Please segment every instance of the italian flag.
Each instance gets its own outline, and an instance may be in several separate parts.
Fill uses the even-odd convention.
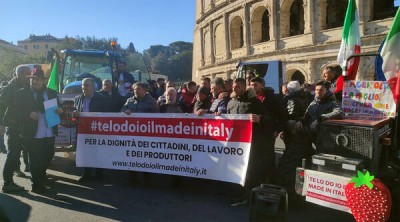
[[[390,87],[392,91],[394,100],[396,104],[398,104],[400,93],[400,77],[399,79],[400,73],[400,17],[399,12],[400,8],[399,8],[394,19],[393,23],[387,36],[381,51],[381,56],[383,60],[382,69],[387,82]]]
[[[54,64],[53,65],[52,72],[51,70],[51,75],[50,75],[48,83],[47,88],[52,89],[58,92],[59,92],[59,77],[58,72],[59,60],[57,57],[56,60]]]
[[[354,80],[356,76],[360,59],[359,57],[354,58],[350,60],[348,64],[346,64],[346,59],[350,56],[356,54],[360,54],[361,50],[361,44],[359,28],[359,18],[355,0],[349,0],[343,27],[342,38],[341,44],[337,60],[343,70],[347,66],[347,80]],[[340,76],[337,81],[336,86],[335,93],[341,91],[342,91],[344,78],[343,76]]]

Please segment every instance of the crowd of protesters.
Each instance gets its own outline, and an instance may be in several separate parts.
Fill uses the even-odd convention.
[[[313,85],[305,83],[301,85],[298,81],[291,81],[283,84],[280,92],[276,92],[271,88],[266,86],[264,79],[250,70],[246,72],[245,78],[228,79],[216,78],[212,80],[207,77],[202,78],[199,85],[192,81],[185,83],[178,89],[172,81],[166,81],[162,78],[146,83],[136,82],[126,68],[126,63],[121,62],[118,66],[118,72],[110,79],[103,80],[101,89],[96,93],[94,80],[90,78],[82,79],[82,94],[75,98],[73,116],[79,120],[79,112],[122,112],[128,115],[135,113],[193,113],[197,115],[248,114],[253,126],[251,148],[245,186],[232,186],[232,195],[231,206],[237,206],[248,202],[251,189],[263,183],[279,184],[286,187],[290,198],[295,197],[294,184],[296,167],[301,165],[302,158],[310,158],[314,151],[312,144],[318,131],[318,124],[330,118],[341,118],[342,112],[333,92],[335,82],[339,72],[337,68],[328,67],[324,69],[324,80],[319,81]],[[4,183],[2,190],[9,193],[25,189],[13,182],[13,173],[19,170],[19,159],[24,146],[28,153],[29,161],[25,164],[30,167],[33,192],[42,193],[50,192],[45,185],[46,170],[54,154],[52,149],[57,132],[54,127],[48,128],[43,122],[43,102],[56,97],[53,91],[46,88],[43,82],[43,71],[21,66],[16,69],[15,77],[0,95],[0,109],[1,131],[6,127],[8,153],[3,173]],[[85,168],[79,181],[102,180],[103,169]],[[277,166],[275,158],[275,141],[278,136],[283,140],[286,148]],[[130,174],[130,183],[140,183],[137,171]],[[58,109],[56,114],[61,114],[64,110]],[[145,179],[152,175],[143,173]]]

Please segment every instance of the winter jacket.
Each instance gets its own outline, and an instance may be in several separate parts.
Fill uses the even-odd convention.
[[[287,120],[297,120],[304,115],[308,107],[312,101],[308,95],[302,90],[299,91],[286,94],[283,99],[284,101],[284,105],[286,108]]]
[[[227,114],[255,114],[260,115],[261,119],[259,123],[253,123],[252,146],[256,149],[261,149],[264,147],[268,147],[271,154],[273,153],[273,146],[265,146],[273,141],[273,134],[274,130],[271,126],[274,122],[270,115],[260,101],[256,96],[253,90],[247,89],[246,93],[243,96],[239,97],[233,92],[231,95],[231,99],[227,106]]]
[[[332,92],[328,91],[322,99],[314,98],[314,99],[308,107],[306,112],[305,115],[306,121],[308,124],[313,123],[316,119],[319,122],[329,119],[338,119],[342,118],[343,113],[341,109]]]
[[[196,96],[195,92],[194,94],[189,93],[189,91],[185,88],[183,88],[180,94],[180,102],[185,104],[184,109],[182,111],[185,113],[193,113],[193,108],[196,101]]]
[[[16,120],[12,119],[12,115],[9,115],[9,110],[7,114],[7,111],[8,107],[12,104],[13,100],[15,100],[15,95],[18,90],[22,88],[23,87],[17,83],[16,79],[12,79],[7,86],[4,87],[0,95],[0,121],[1,125],[12,126],[10,125],[15,126]]]
[[[209,110],[211,106],[211,103],[209,98],[207,98],[203,101],[199,101],[198,99],[194,105],[194,112],[199,111],[197,110],[202,109]]]
[[[269,87],[267,87],[262,92],[264,96],[262,103],[267,111],[271,116],[274,121],[273,125],[274,129],[274,131],[280,132],[283,130],[285,123],[285,116],[284,111],[283,113],[284,108],[277,98],[274,93],[274,89]]]
[[[89,104],[89,112],[110,112],[110,103],[109,98],[105,97],[105,96],[100,94],[96,92],[94,92],[93,96]],[[80,112],[84,111],[83,110],[84,98],[85,98],[83,94],[82,95],[76,96],[74,99],[74,108]]]
[[[17,119],[19,131],[21,132],[22,137],[27,138],[34,138],[37,132],[38,128],[38,120],[33,120],[30,116],[31,112],[38,112],[36,101],[33,91],[30,87],[26,87],[16,92],[15,96],[15,100],[11,106],[12,111],[16,118]],[[50,89],[46,89],[47,96],[49,100],[57,98],[57,91]],[[58,126],[53,126],[52,129],[54,135],[58,135]]]
[[[100,94],[108,98],[109,98],[110,106],[110,112],[120,112],[121,109],[124,104],[126,99],[118,93],[118,92],[113,86],[112,90],[111,95],[107,92],[102,89],[99,91],[97,92]]]
[[[150,94],[146,94],[144,98],[140,100],[139,100],[135,97],[130,97],[122,108],[121,111],[123,112],[129,109],[131,112],[136,113],[158,113],[160,112],[160,108],[156,101]]]
[[[182,113],[182,109],[180,105],[177,103],[171,104],[167,104],[165,103],[160,106],[160,112],[163,113]]]
[[[215,98],[209,109],[208,113],[215,113],[217,112],[222,114],[226,114],[227,112],[227,105],[231,98],[230,98],[228,94],[228,96],[221,98]]]

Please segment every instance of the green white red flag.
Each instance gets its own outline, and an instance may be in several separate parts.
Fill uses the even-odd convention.
[[[359,28],[359,18],[355,0],[349,0],[343,27],[341,46],[338,54],[337,61],[344,70],[347,65],[347,75],[346,80],[354,80],[356,76],[360,59],[359,57],[352,58],[346,65],[346,59],[350,56],[356,54],[360,54],[361,50],[361,44]],[[341,91],[342,91],[344,78],[341,75],[337,81],[336,86],[335,93]]]
[[[58,92],[59,92],[59,77],[58,72],[59,60],[57,57],[56,60],[53,66],[50,77],[48,83],[47,88],[52,89]]]
[[[400,93],[400,77],[399,79],[400,73],[400,17],[399,13],[400,7],[397,12],[392,25],[388,34],[386,38],[380,54],[383,60],[382,68],[385,77],[392,91],[394,100],[396,104],[398,104]]]

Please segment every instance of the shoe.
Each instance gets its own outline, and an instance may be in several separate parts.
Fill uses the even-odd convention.
[[[42,185],[43,186],[32,186],[32,188],[31,192],[44,195],[49,194],[51,194],[51,189],[46,187]]]
[[[9,192],[13,192],[24,191],[25,189],[25,188],[14,183],[10,183],[10,184],[5,185],[2,187],[2,191],[6,193]]]
[[[14,173],[15,176],[23,178],[27,178],[26,174],[19,170],[15,170]]]
[[[247,198],[243,197],[244,198],[235,199],[231,200],[230,205],[231,207],[235,207],[243,205],[247,205],[248,203],[248,202]]]

